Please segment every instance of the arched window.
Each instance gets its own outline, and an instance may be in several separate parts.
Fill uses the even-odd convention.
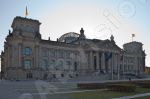
[[[23,54],[24,56],[28,56],[32,54],[32,49],[29,47],[25,47],[23,50]]]

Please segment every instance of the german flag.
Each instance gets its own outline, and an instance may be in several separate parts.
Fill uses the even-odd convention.
[[[25,15],[27,18],[28,14],[28,10],[26,5],[26,11]]]

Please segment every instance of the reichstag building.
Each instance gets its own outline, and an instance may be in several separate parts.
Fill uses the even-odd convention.
[[[127,43],[123,45],[123,49],[116,45],[113,34],[109,39],[104,40],[94,39],[90,39],[86,38],[83,27],[79,33],[70,32],[63,35],[55,41],[52,41],[50,38],[46,40],[41,39],[40,28],[41,23],[37,20],[30,19],[21,17],[15,17],[11,25],[12,29],[8,34],[4,43],[4,51],[1,52],[1,63],[2,77],[5,79],[25,80],[30,79],[51,79],[66,78],[71,79],[80,77],[93,76],[91,75],[102,77],[100,76],[107,75],[111,76],[119,75],[121,76],[126,74],[130,74],[139,75],[144,73],[145,63],[145,56],[146,56],[145,52],[142,48],[143,44],[135,41]]]

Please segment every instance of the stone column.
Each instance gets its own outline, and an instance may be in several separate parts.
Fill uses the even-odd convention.
[[[125,63],[124,59],[124,55],[123,54],[122,58],[123,56],[122,63],[123,74],[124,76],[124,70],[125,72],[124,68],[125,70],[124,66],[125,68],[124,63]],[[134,67],[133,66],[133,68],[134,68]]]
[[[88,65],[88,72],[90,69],[90,53],[89,51],[87,57],[88,63],[87,61]]]
[[[39,46],[37,45],[36,44],[35,49],[34,60],[35,62],[34,64],[36,69],[37,68],[39,67]]]
[[[96,63],[97,61],[96,66],[97,64],[96,68],[97,70],[101,69],[99,67],[99,52],[96,52]]]
[[[18,50],[16,43],[14,46],[14,51],[13,49],[14,57],[13,55],[14,61],[14,67],[18,66],[18,52],[17,54]]]
[[[112,71],[114,71],[115,61],[114,63],[115,58],[115,54],[113,52],[112,57]]]
[[[90,52],[90,69],[94,70],[93,69],[93,54],[91,50]]]
[[[114,69],[114,53],[112,54],[111,63],[111,73],[113,73]]]
[[[121,55],[117,54],[117,68],[118,72],[117,70],[118,76],[118,81],[120,78],[120,56]]]
[[[7,58],[5,59],[7,59],[6,63],[7,61],[7,66],[10,67],[10,59],[9,61],[10,57],[10,52],[9,48],[10,50],[9,45],[7,45]]]
[[[140,56],[138,61],[139,63],[139,70],[141,74],[141,58]]]
[[[10,52],[9,57],[9,63],[11,67],[12,65],[12,46],[10,44],[9,49],[9,54]]]
[[[143,64],[143,59],[141,55],[140,60],[140,67],[141,69],[140,70],[142,74],[144,70],[143,66],[142,62]]]
[[[128,54],[126,57],[126,72],[128,72]],[[135,62],[136,64],[136,59]]]
[[[38,50],[38,56],[37,60],[39,60],[37,62],[38,66],[36,67],[41,68],[41,63],[42,55],[41,50],[42,52],[42,49],[39,45]]]
[[[21,54],[22,50],[21,51],[22,46],[20,42],[18,45],[18,67],[21,67],[22,65],[22,61],[21,57],[22,53]]]
[[[14,46],[12,46],[11,51],[12,49],[11,54],[12,52],[11,64],[12,68],[14,65],[14,59],[15,61],[14,56]],[[7,61],[7,60],[6,59],[6,61]]]
[[[108,69],[109,73],[111,73],[112,65],[112,57],[110,57],[109,61],[108,59],[109,64]]]
[[[137,62],[138,74],[140,73],[139,63],[139,59],[137,55]]]
[[[117,54],[115,54],[115,64],[116,74],[118,71],[118,63],[117,58]]]
[[[139,73],[139,69],[138,62],[138,57],[136,57],[136,64],[137,68],[136,66],[137,70],[137,75]]]
[[[103,51],[102,53],[101,62],[101,66],[103,71],[106,71],[105,68],[106,70],[105,65],[105,55]]]

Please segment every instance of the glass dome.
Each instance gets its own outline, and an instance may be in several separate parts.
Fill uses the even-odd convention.
[[[77,39],[79,36],[79,34],[74,32],[68,32],[70,33],[66,33],[61,36],[58,40],[59,42],[63,42],[70,43],[76,40],[77,40]]]

